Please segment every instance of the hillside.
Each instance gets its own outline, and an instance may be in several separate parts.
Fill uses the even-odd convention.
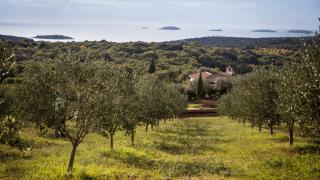
[[[263,48],[267,47],[270,48],[270,47],[275,48],[293,48],[300,47],[301,45],[301,38],[297,37],[287,37],[265,38],[250,38],[230,37],[204,37],[200,38],[193,38],[181,40],[175,42],[181,42],[186,43],[195,42],[204,45],[214,46],[217,47],[238,48],[250,47]],[[310,37],[306,37],[303,39],[309,40],[312,38]]]
[[[27,42],[32,43],[33,41],[33,40],[28,38],[22,37],[12,36],[8,35],[4,35],[0,34],[0,41],[5,41],[17,43],[22,42]]]
[[[73,56],[82,61],[95,60],[107,61],[120,66],[128,66],[135,69],[135,73],[142,74],[147,72],[151,60],[155,60],[156,64],[156,74],[162,78],[180,82],[185,79],[188,74],[196,71],[201,67],[209,68],[213,71],[225,71],[225,68],[230,65],[235,68],[238,74],[250,72],[254,66],[269,64],[281,65],[285,61],[295,57],[300,46],[300,40],[291,38],[257,39],[235,38],[201,38],[203,39],[185,40],[178,42],[149,43],[141,42],[119,43],[100,41],[68,42],[67,43],[59,42],[46,42],[28,41],[20,42],[12,41],[9,43],[15,52],[17,61],[22,62],[32,60],[38,61],[55,59],[59,56],[68,54],[69,50]],[[255,47],[247,47],[250,45],[257,43]],[[190,43],[198,40],[199,43]]]

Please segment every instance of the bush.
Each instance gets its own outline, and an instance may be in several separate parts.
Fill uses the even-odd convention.
[[[18,148],[21,151],[25,150],[29,146],[28,142],[22,139],[21,139],[20,135],[21,131],[20,124],[14,117],[10,116],[6,116],[0,120],[0,143],[3,144],[10,145],[10,146]]]

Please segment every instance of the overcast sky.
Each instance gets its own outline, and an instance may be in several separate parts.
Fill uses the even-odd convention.
[[[313,29],[317,29],[319,23],[317,20],[320,16],[320,0],[0,0],[0,21],[10,23],[50,23],[65,24],[69,23],[80,24],[89,24],[93,23],[104,24],[116,23],[125,24],[158,25],[173,25],[189,27],[195,27],[238,28],[283,28],[288,29],[292,28]]]

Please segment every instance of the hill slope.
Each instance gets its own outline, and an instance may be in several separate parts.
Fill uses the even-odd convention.
[[[208,45],[218,47],[240,48],[249,47],[264,47],[285,48],[291,48],[300,47],[301,45],[301,38],[299,37],[287,37],[265,38],[252,38],[230,37],[203,37],[201,38],[193,38],[176,41],[177,42],[181,42],[186,43],[195,42],[204,45]],[[309,40],[312,38],[310,37],[306,37],[303,39]]]

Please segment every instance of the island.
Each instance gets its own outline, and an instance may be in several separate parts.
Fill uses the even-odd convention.
[[[312,34],[313,32],[314,31],[306,30],[290,30],[286,32],[290,33],[294,33],[307,34]]]
[[[208,30],[210,31],[219,32],[217,31],[222,31],[222,29],[210,29],[212,30]]]
[[[267,29],[255,29],[257,30],[252,30],[252,32],[278,32],[278,31]]]
[[[30,38],[22,37],[8,35],[4,35],[0,34],[0,41],[4,41],[16,43],[23,42],[29,43],[33,43],[35,41],[31,39]]]
[[[142,29],[146,30],[150,29],[148,27],[144,26],[143,25]]]
[[[60,40],[68,40],[73,39],[72,37],[61,35],[38,35],[32,38],[39,39],[45,39]]]
[[[278,31],[266,29],[259,29],[257,30],[252,30],[252,32],[262,32],[271,33],[276,32]]]
[[[159,29],[160,30],[182,30],[178,27],[174,26],[166,26]]]

